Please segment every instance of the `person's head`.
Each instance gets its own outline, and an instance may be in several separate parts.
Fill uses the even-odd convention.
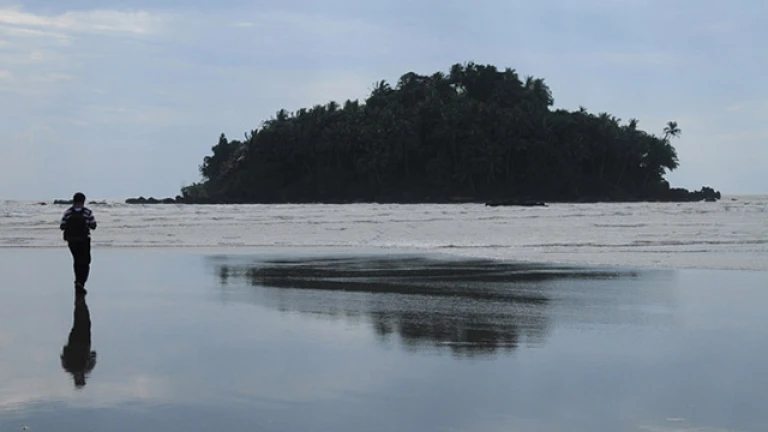
[[[80,206],[84,205],[86,198],[84,194],[80,192],[78,192],[74,194],[73,199],[73,204],[76,205],[80,205]]]

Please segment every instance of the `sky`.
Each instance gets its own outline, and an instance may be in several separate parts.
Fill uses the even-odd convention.
[[[387,2],[363,2],[356,0],[293,1],[197,0],[70,0],[10,2],[0,0],[0,199],[66,199],[79,189],[91,199],[120,199],[136,196],[174,197],[182,186],[200,180],[198,167],[223,132],[231,139],[241,139],[282,108],[291,111],[334,100],[364,99],[379,79],[392,83],[409,71],[425,74],[448,70],[453,63],[472,62],[516,69],[519,74],[543,78],[553,92],[555,108],[576,109],[582,106],[595,113],[606,112],[625,120],[637,118],[641,129],[660,134],[667,121],[677,121],[683,133],[674,141],[681,167],[667,176],[672,186],[697,189],[708,184],[726,194],[768,194],[768,86],[763,81],[768,65],[768,3],[759,1],[717,2],[710,0],[474,0],[391,0]]]

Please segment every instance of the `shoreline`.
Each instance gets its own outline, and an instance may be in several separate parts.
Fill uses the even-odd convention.
[[[644,198],[587,196],[571,199],[565,199],[521,196],[517,197],[497,197],[475,198],[458,196],[445,198],[399,199],[395,198],[389,199],[324,199],[255,201],[221,200],[194,199],[181,196],[161,198],[139,196],[116,200],[125,204],[136,205],[286,205],[353,205],[357,204],[402,205],[435,205],[458,204],[474,204],[492,207],[501,206],[514,206],[529,207],[546,206],[550,204],[598,204],[617,203],[621,204],[634,203],[674,203],[717,202],[729,197],[711,188],[704,187],[700,190],[691,191],[679,188],[672,189],[666,194]],[[51,204],[56,205],[72,205],[72,199],[54,199]],[[106,200],[90,200],[92,204],[106,204]],[[38,204],[50,204],[45,201],[39,201]]]
[[[634,203],[678,203],[717,202],[724,198],[718,193],[717,197],[704,196],[693,198],[645,198],[631,199],[621,198],[611,199],[602,198],[564,199],[522,198],[457,199],[413,200],[400,200],[396,199],[388,200],[357,200],[353,199],[335,200],[292,200],[270,201],[242,201],[213,200],[209,201],[203,200],[194,201],[181,198],[128,198],[122,201],[126,204],[137,205],[147,204],[152,205],[167,205],[171,204],[190,205],[354,205],[358,204],[401,205],[436,205],[459,204],[474,204],[492,207],[501,206],[517,206],[521,207],[544,206],[551,204],[602,204],[617,203],[621,204]],[[690,192],[694,194],[699,192]]]
[[[373,205],[387,206],[391,205],[404,206],[422,206],[435,205],[439,206],[454,205],[474,205],[488,207],[519,207],[523,208],[530,207],[535,208],[553,205],[616,205],[639,204],[710,204],[736,202],[752,199],[765,199],[768,195],[723,195],[721,199],[715,201],[697,200],[627,200],[583,201],[530,200],[531,204],[497,204],[493,201],[412,201],[318,201],[242,202],[164,202],[160,199],[156,202],[129,202],[125,199],[100,199],[88,200],[85,206],[121,205],[141,207],[140,206],[240,206],[340,206]],[[65,206],[72,204],[63,200],[5,200],[9,202],[13,202],[43,206]]]
[[[424,201],[356,201],[352,200],[306,201],[252,202],[223,202],[219,203],[205,202],[186,202],[178,201],[168,202],[169,198],[160,199],[154,198],[155,202],[131,203],[125,202],[134,198],[106,197],[89,198],[86,205],[111,205],[118,204],[135,206],[146,205],[171,205],[198,206],[233,205],[252,206],[305,205],[309,206],[318,205],[337,205],[341,206],[354,205],[398,205],[407,206],[412,205],[416,206],[423,205],[459,205],[474,204],[482,206],[493,201],[477,200],[446,200]],[[707,201],[685,200],[619,200],[547,200],[522,199],[518,201],[543,202],[547,204],[566,205],[582,204],[587,205],[628,204],[668,204],[703,203]],[[32,198],[0,199],[0,203],[13,204],[45,205],[60,206],[71,205],[71,199]],[[768,193],[723,193],[716,202],[736,202],[746,200],[759,200],[768,199]]]

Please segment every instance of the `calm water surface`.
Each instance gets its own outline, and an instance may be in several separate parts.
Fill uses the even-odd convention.
[[[30,431],[254,431],[732,431],[763,431],[767,423],[768,355],[767,273],[736,271],[666,271],[541,266],[403,255],[330,255],[279,249],[254,255],[111,249],[95,252],[87,303],[75,306],[69,254],[63,249],[0,251],[4,279],[0,299],[0,431],[20,430],[26,425]]]

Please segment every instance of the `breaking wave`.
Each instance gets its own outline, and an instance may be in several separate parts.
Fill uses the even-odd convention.
[[[93,240],[95,248],[169,247],[174,248],[358,248],[407,249],[491,259],[601,265],[768,270],[768,224],[765,219],[768,197],[738,197],[713,203],[551,204],[547,207],[487,207],[481,204],[401,205],[390,204],[308,205],[129,205],[117,202],[92,205],[99,225]],[[66,206],[4,200],[0,205],[0,248],[63,247],[58,222]]]

